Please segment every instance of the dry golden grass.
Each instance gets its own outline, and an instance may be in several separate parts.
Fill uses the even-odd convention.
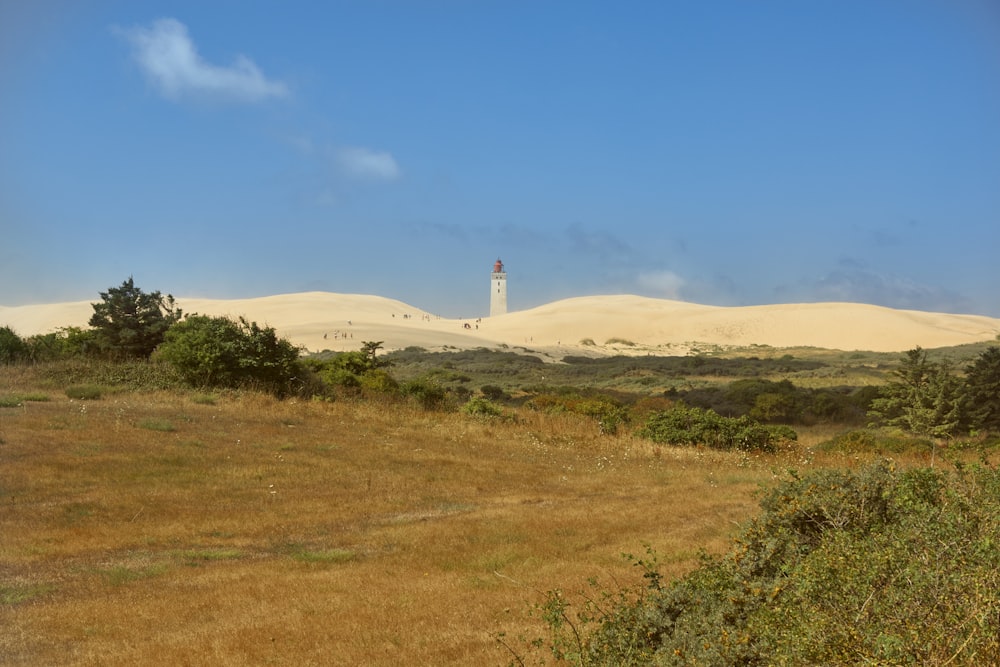
[[[699,548],[722,552],[737,523],[755,512],[754,490],[788,468],[821,465],[798,449],[774,458],[655,447],[629,436],[601,437],[590,420],[522,412],[517,423],[483,422],[462,415],[419,412],[399,405],[278,401],[262,395],[222,396],[213,402],[176,394],[120,394],[81,403],[49,388],[50,399],[0,411],[0,663],[16,665],[257,664],[293,665],[330,664],[387,665],[507,664],[511,656],[493,637],[544,636],[545,628],[529,611],[548,589],[581,589],[592,575],[608,586],[635,584],[642,574],[621,557],[622,552],[641,554],[649,543],[663,558],[665,575],[675,576],[693,568]]]

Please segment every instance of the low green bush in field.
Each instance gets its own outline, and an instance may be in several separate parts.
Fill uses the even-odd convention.
[[[503,416],[503,409],[488,399],[484,397],[473,396],[463,405],[462,410],[465,414],[472,416],[490,418]]]
[[[820,444],[817,448],[824,451],[835,451],[847,453],[861,453],[896,454],[910,452],[927,452],[933,448],[935,442],[931,439],[907,434],[897,430],[879,429],[853,429],[839,434],[830,440]]]
[[[99,400],[102,396],[103,390],[100,386],[94,385],[74,385],[66,388],[65,393],[69,398],[77,400]]]
[[[676,445],[702,445],[713,449],[730,450],[774,452],[782,441],[796,440],[797,434],[787,426],[765,426],[748,417],[730,418],[721,416],[711,410],[678,405],[668,410],[654,412],[648,416],[646,423],[638,433],[658,443]]]
[[[927,467],[900,471],[887,462],[855,471],[823,470],[801,477],[794,474],[761,500],[762,513],[743,527],[728,553],[718,557],[703,555],[700,567],[683,578],[667,584],[659,575],[655,557],[631,560],[643,568],[647,584],[639,590],[589,593],[577,604],[561,591],[551,591],[539,609],[552,634],[532,644],[547,647],[559,663],[579,665],[824,665],[869,664],[1000,665],[1000,472],[984,466],[945,472]],[[522,665],[525,660],[501,638]]]
[[[213,394],[199,393],[191,396],[190,399],[193,403],[204,405],[216,405],[217,397]]]
[[[26,402],[46,402],[51,399],[46,393],[31,392],[24,393],[0,395],[0,407],[21,407]]]

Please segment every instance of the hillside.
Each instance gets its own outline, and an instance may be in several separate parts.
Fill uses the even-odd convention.
[[[432,350],[489,347],[527,348],[556,360],[567,354],[687,354],[691,349],[708,346],[745,347],[757,345],[893,352],[920,346],[931,348],[994,340],[1000,333],[1000,319],[983,316],[921,312],[850,303],[785,304],[741,307],[720,307],[626,295],[579,297],[558,301],[528,310],[477,320],[444,319],[403,302],[378,296],[309,292],[245,299],[226,300],[178,297],[177,304],[187,313],[239,316],[275,327],[281,335],[311,351],[357,349],[362,340],[382,340],[387,350],[416,346]],[[22,337],[49,332],[65,326],[85,326],[92,311],[90,301],[0,308],[0,325],[9,325]]]

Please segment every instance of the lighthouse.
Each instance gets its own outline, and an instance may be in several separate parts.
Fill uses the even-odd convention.
[[[494,265],[491,278],[490,316],[501,315],[507,313],[507,276],[502,261],[498,258]]]

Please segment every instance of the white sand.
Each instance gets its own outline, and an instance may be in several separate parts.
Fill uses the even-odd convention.
[[[778,348],[804,346],[843,350],[902,351],[918,346],[933,348],[995,339],[1000,333],[1000,319],[973,315],[960,315],[898,310],[862,304],[840,303],[789,304],[743,307],[717,307],[627,295],[584,297],[563,300],[529,310],[478,320],[443,319],[402,302],[377,296],[311,292],[238,300],[177,298],[177,305],[187,313],[241,317],[274,327],[280,335],[310,351],[359,349],[362,341],[382,341],[387,350],[416,346],[431,350],[489,347],[525,348],[555,360],[567,354],[683,354],[699,346],[745,347],[760,344]],[[89,301],[0,308],[0,326],[9,325],[21,336],[52,332],[63,326],[86,327],[93,310]]]

